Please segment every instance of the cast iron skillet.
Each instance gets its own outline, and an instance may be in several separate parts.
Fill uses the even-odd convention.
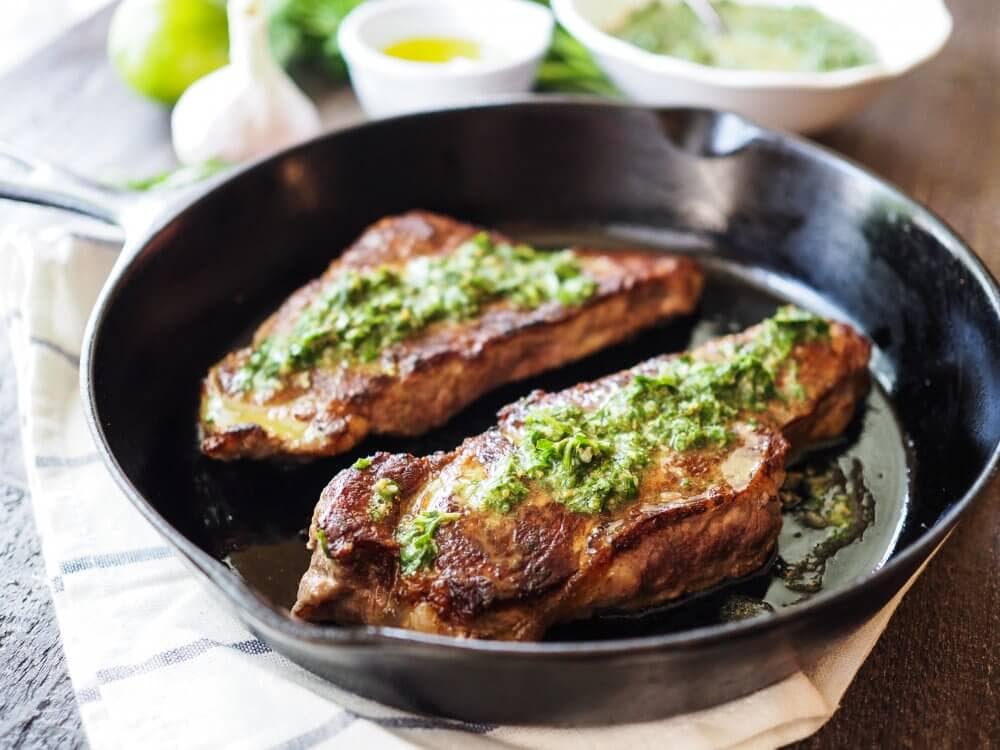
[[[935,216],[872,175],[807,142],[759,128],[733,115],[695,110],[654,110],[598,103],[538,100],[432,113],[375,122],[324,137],[247,167],[153,220],[115,196],[61,176],[60,193],[39,191],[37,179],[51,186],[58,173],[34,171],[35,187],[0,182],[0,194],[65,207],[126,225],[127,246],[91,318],[82,360],[82,388],[96,442],[111,472],[134,503],[259,636],[292,660],[346,688],[399,707],[479,721],[626,721],[702,708],[752,691],[787,676],[813,653],[881,608],[927,559],[996,470],[1000,432],[1000,300],[995,282],[967,247]],[[319,489],[350,457],[287,470],[254,464],[210,465],[194,451],[193,428],[199,380],[205,370],[297,285],[314,276],[371,221],[418,206],[527,236],[599,235],[662,248],[683,245],[714,267],[709,285],[752,278],[846,317],[872,337],[879,349],[875,370],[895,403],[912,458],[909,509],[889,560],[877,570],[768,617],[677,631],[606,626],[600,639],[513,643],[462,641],[387,628],[321,627],[294,621],[218,559],[228,552],[291,534],[305,525]],[[454,419],[444,433],[417,442],[371,441],[360,450],[447,447],[491,422],[491,409],[530,387],[522,384]],[[650,353],[626,347],[553,377],[565,384],[582,372],[619,369]],[[662,331],[661,349],[683,346],[693,321],[682,321]]]

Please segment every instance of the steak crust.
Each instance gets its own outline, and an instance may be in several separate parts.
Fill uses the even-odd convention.
[[[332,370],[314,369],[270,394],[245,393],[233,382],[253,351],[249,347],[231,353],[211,369],[203,383],[200,425],[202,453],[217,459],[268,458],[306,459],[348,451],[370,433],[413,436],[440,425],[488,390],[558,367],[628,338],[640,330],[672,316],[690,313],[698,303],[703,281],[700,267],[692,259],[642,251],[604,252],[577,249],[577,255],[586,273],[597,282],[597,292],[583,305],[571,308],[552,301],[532,310],[520,310],[505,302],[487,306],[479,317],[457,323],[437,323],[416,336],[387,348],[380,362],[391,366],[359,365]],[[299,289],[254,333],[254,346],[274,334],[290,330],[303,310],[331,278],[349,269],[370,269],[381,265],[398,266],[415,257],[448,254],[481,230],[476,227],[423,211],[383,219],[368,229],[320,278]]]
[[[766,412],[731,424],[733,439],[724,447],[675,452],[664,449],[645,471],[637,500],[619,509],[595,515],[575,513],[536,488],[512,513],[502,514],[470,508],[451,491],[463,477],[476,476],[504,459],[513,448],[507,435],[523,421],[526,409],[536,405],[597,404],[637,373],[656,374],[669,357],[658,357],[623,372],[551,395],[539,391],[501,411],[498,426],[465,441],[456,451],[425,456],[379,453],[367,470],[348,469],[336,475],[321,495],[310,527],[311,566],[302,578],[292,614],[306,620],[395,626],[462,637],[523,640],[539,639],[552,624],[586,617],[606,609],[637,610],[753,573],[771,557],[782,523],[778,491],[784,480],[784,463],[789,450],[837,436],[845,429],[868,386],[869,342],[846,325],[831,322],[829,339],[800,343],[791,351],[802,398],[772,401]],[[430,509],[462,514],[454,522],[440,527],[435,537],[439,553],[431,566],[408,576],[400,573],[397,527],[406,516]],[[375,522],[367,514],[374,484],[390,478],[400,486],[398,502],[384,519]],[[696,359],[722,357],[727,345],[754,334],[751,328],[738,336],[712,341],[691,353]],[[326,550],[317,541],[317,530],[323,530]]]

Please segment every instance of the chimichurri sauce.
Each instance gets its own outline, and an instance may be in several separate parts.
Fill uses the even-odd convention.
[[[504,300],[520,309],[534,309],[553,301],[570,307],[585,303],[597,290],[597,283],[587,275],[573,251],[545,252],[525,245],[494,242],[486,232],[480,233],[448,255],[416,258],[398,267],[386,265],[364,270],[349,269],[335,276],[305,308],[290,331],[269,337],[256,345],[237,378],[236,388],[270,390],[290,375],[313,367],[336,366],[344,362],[373,362],[389,346],[412,337],[439,321],[463,321],[477,316],[486,304]]]
[[[865,531],[874,522],[875,500],[865,483],[862,464],[856,459],[851,459],[845,472],[838,461],[826,459],[805,464],[801,468],[787,471],[786,481],[780,493],[787,521],[795,522],[806,530],[820,533],[810,552],[797,558],[778,557],[773,568],[774,574],[792,591],[811,594],[821,590],[828,560],[845,547],[861,539]]]
[[[795,528],[794,535],[801,539],[806,533],[813,537],[811,548],[805,554],[791,555],[779,548],[771,569],[771,575],[792,592],[803,594],[800,601],[821,590],[828,561],[842,549],[861,540],[865,531],[874,522],[875,506],[874,497],[865,483],[863,466],[857,458],[848,459],[846,472],[840,457],[825,452],[786,472],[786,480],[780,492],[785,524]],[[723,599],[719,611],[719,619],[725,623],[773,613],[776,607],[762,598],[736,592]]]
[[[610,33],[647,51],[718,68],[776,71],[825,72],[875,63],[877,56],[873,43],[846,26],[829,18],[812,8],[757,6],[721,0],[714,5],[729,31],[723,34],[715,33],[704,26],[686,4],[681,2],[654,2],[631,13]]]
[[[200,522],[212,541],[214,553],[276,606],[289,607],[295,600],[299,581],[310,560],[302,525],[311,515],[315,500],[334,472],[349,466],[361,471],[372,465],[367,458],[353,459],[379,449],[425,455],[436,450],[450,450],[469,434],[490,428],[499,409],[533,388],[556,391],[618,371],[625,366],[665,351],[697,346],[704,340],[744,329],[772,313],[780,303],[769,290],[777,285],[708,265],[709,279],[702,301],[698,328],[691,339],[690,321],[674,322],[669,328],[651,329],[611,353],[603,352],[574,365],[495,392],[468,409],[461,419],[420,438],[381,440],[360,447],[356,455],[295,468],[262,463],[240,467],[208,459],[193,451]],[[887,393],[875,382],[844,442],[806,457],[787,471],[800,472],[813,465],[818,476],[837,465],[850,481],[854,462],[861,462],[864,484],[875,499],[874,521],[856,539],[826,559],[822,590],[839,590],[882,566],[896,549],[910,522],[911,472],[918,471],[906,449],[906,438]],[[717,589],[689,597],[665,607],[635,612],[604,613],[584,621],[556,625],[546,634],[546,641],[608,640],[678,632],[748,617],[764,616],[808,599],[813,594],[790,590],[771,566],[744,580],[727,582]],[[801,523],[791,507],[787,509],[777,551],[787,567],[796,566],[834,527],[811,528]],[[435,554],[432,531],[448,525],[450,518],[424,518],[399,530],[408,565],[421,566]],[[600,247],[606,236],[562,235],[535,237],[539,245],[570,244]],[[391,486],[385,485],[383,494],[391,494]]]
[[[599,408],[587,410],[575,405],[529,408],[509,457],[492,476],[473,485],[466,494],[475,507],[507,513],[527,497],[533,484],[543,486],[555,501],[578,513],[599,513],[613,510],[638,497],[645,470],[663,447],[676,451],[725,446],[731,438],[730,429],[735,419],[764,412],[772,401],[802,399],[804,395],[795,376],[795,363],[789,359],[794,345],[828,337],[828,324],[824,319],[793,306],[785,306],[764,321],[750,339],[733,347],[721,361],[696,360],[686,354],[667,361],[656,375],[634,375],[628,383],[611,394]]]

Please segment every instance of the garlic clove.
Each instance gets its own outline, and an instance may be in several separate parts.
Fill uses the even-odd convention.
[[[264,155],[319,134],[321,126],[317,109],[276,62],[269,47],[266,20],[261,0],[229,0],[230,63],[195,82],[184,93],[173,110],[171,122],[174,149],[182,163],[193,164],[216,158],[235,162]]]

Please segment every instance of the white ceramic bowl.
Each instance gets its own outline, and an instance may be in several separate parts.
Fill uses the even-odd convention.
[[[383,117],[396,114],[472,103],[485,97],[526,92],[533,84],[540,61],[550,44],[554,22],[552,15],[545,7],[528,0],[379,0],[362,3],[343,20],[338,33],[338,43],[346,61],[353,86],[363,108],[370,117]],[[414,37],[456,37],[477,43],[484,52],[481,60],[440,63],[413,62],[388,56],[381,51],[395,42]]]
[[[808,5],[864,35],[875,45],[879,59],[876,64],[822,73],[726,70],[648,52],[606,33],[631,11],[648,4],[649,0],[553,0],[552,5],[559,22],[589,50],[599,65],[622,92],[638,102],[660,106],[694,106],[736,111],[766,126],[802,132],[820,131],[856,113],[894,81],[936,55],[951,33],[952,20],[942,0],[745,0],[758,5]]]

